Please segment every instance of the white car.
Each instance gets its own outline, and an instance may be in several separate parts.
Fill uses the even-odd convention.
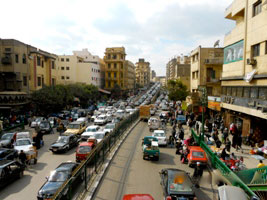
[[[105,134],[110,133],[114,130],[115,126],[116,126],[115,123],[108,123],[105,127],[103,131]]]
[[[152,136],[157,138],[158,140],[158,144],[161,145],[167,146],[167,139],[166,134],[164,130],[155,130],[152,135]]]
[[[107,106],[105,109],[106,112],[112,111],[114,109],[113,106]]]
[[[99,126],[91,125],[93,126],[88,126],[85,131],[85,132],[81,134],[81,138],[82,140],[86,140],[93,136],[94,134],[95,133],[99,131],[100,129],[100,127]]]
[[[125,110],[127,113],[131,112],[132,111],[132,107],[131,106],[127,106]]]
[[[34,128],[40,125],[41,121],[47,120],[43,117],[38,117],[33,121],[31,123],[31,128]]]
[[[106,124],[108,120],[106,115],[100,115],[94,120],[94,124],[97,125],[102,125]]]
[[[125,116],[125,111],[120,109],[118,110],[117,110],[116,114],[115,114],[117,118],[123,119]]]
[[[101,142],[105,136],[105,132],[101,131],[94,133],[94,136],[93,136],[97,141],[97,143]]]

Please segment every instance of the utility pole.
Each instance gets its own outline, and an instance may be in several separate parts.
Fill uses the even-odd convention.
[[[200,87],[197,89],[201,92],[202,92],[201,100],[202,110],[202,129],[199,139],[200,137],[200,141],[198,142],[203,141],[204,141],[204,131],[205,133],[204,126],[204,121],[205,123],[204,116],[204,109],[207,105],[207,96],[206,87]]]

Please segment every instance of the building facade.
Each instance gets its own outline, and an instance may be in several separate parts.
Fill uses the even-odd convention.
[[[187,89],[190,90],[190,84],[191,80],[190,79],[191,69],[190,58],[188,56],[184,56],[182,57],[178,56],[177,59],[177,63],[175,69],[175,79],[180,79],[185,86],[186,84]]]
[[[236,22],[236,26],[224,37],[224,60],[222,78],[222,101],[221,106],[226,111],[225,120],[227,126],[232,122],[236,122],[242,131],[243,136],[247,136],[249,133],[253,133],[254,139],[258,142],[262,142],[267,139],[264,128],[267,123],[267,19],[267,3],[263,1],[249,0],[244,1],[240,0],[234,0],[230,6],[225,10],[225,18]]]
[[[136,76],[136,84],[138,84],[143,87],[145,87],[149,86],[150,82],[150,63],[145,61],[145,59],[139,59],[139,60],[136,64],[135,72]]]
[[[125,61],[126,75],[126,80],[125,84],[126,82],[125,88],[130,91],[133,91],[135,88],[135,65],[131,62],[127,60]]]
[[[166,65],[166,78],[167,82],[169,80],[173,80],[175,79],[176,71],[177,63],[177,59],[175,58],[171,59]]]

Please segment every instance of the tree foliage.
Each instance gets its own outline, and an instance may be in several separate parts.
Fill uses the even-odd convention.
[[[111,91],[111,97],[115,99],[119,99],[121,97],[121,93],[122,91],[119,85],[117,84],[115,84]]]
[[[94,85],[72,84],[70,85],[66,85],[46,86],[39,90],[32,93],[32,101],[38,113],[45,115],[52,112],[57,112],[69,106],[72,106],[74,102],[75,98],[75,97],[79,99],[80,102],[79,102],[82,107],[85,107],[89,105],[89,103],[95,102],[99,96],[98,89]]]
[[[189,93],[187,89],[186,85],[184,85],[180,79],[175,79],[177,80],[169,80],[167,84],[167,89],[169,92],[169,99],[173,101],[181,101],[185,100]]]

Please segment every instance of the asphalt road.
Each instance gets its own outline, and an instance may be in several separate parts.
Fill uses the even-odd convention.
[[[164,168],[175,168],[182,169],[193,174],[193,169],[184,164],[180,164],[179,156],[175,154],[175,148],[165,147],[160,148],[161,153],[159,161],[155,161],[143,160],[143,156],[141,146],[142,138],[147,135],[151,135],[148,129],[147,123],[141,121],[128,136],[113,159],[97,189],[93,198],[95,200],[121,200],[124,194],[133,194],[140,193],[151,194],[156,200],[163,199],[163,191],[160,184],[160,180],[159,171]],[[216,194],[211,184],[211,174],[205,170],[203,176],[200,182],[200,189],[195,190],[197,197],[201,200],[205,199],[206,200],[216,199]],[[167,133],[170,134],[170,127],[167,127]]]
[[[67,161],[75,161],[75,147],[66,153],[60,154],[53,154],[49,150],[50,144],[54,142],[57,138],[59,134],[55,130],[55,134],[44,135],[44,140],[45,144],[42,148],[38,150],[38,161],[36,165],[31,165],[26,169],[22,178],[8,185],[0,190],[0,200],[32,200],[37,199],[37,193],[40,188],[46,180],[45,176],[49,176],[50,171],[54,170],[60,163]]]

